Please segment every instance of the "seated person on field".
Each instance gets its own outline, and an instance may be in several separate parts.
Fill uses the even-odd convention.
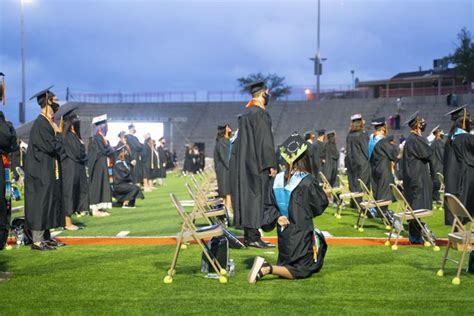
[[[113,168],[113,176],[114,180],[113,191],[113,195],[123,208],[135,208],[135,200],[138,198],[143,199],[144,197],[139,186],[133,183],[133,179],[130,166],[128,162],[127,151],[122,149],[119,154]]]
[[[270,196],[264,210],[263,231],[270,231],[277,227],[279,252],[277,265],[271,265],[261,257],[256,257],[252,268],[248,276],[249,283],[254,283],[267,274],[273,274],[288,279],[306,278],[319,271],[322,267],[326,247],[325,242],[323,247],[318,246],[316,239],[321,240],[319,234],[316,236],[312,220],[313,218],[322,214],[328,205],[328,200],[317,179],[311,173],[311,167],[309,157],[307,153],[307,144],[302,137],[297,134],[292,134],[281,147],[281,154],[286,162],[286,171],[281,172],[276,175],[269,190]]]

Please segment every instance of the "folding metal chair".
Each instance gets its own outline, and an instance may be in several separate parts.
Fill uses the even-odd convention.
[[[444,208],[444,197],[445,189],[444,176],[443,174],[438,172],[436,175],[437,178],[440,183],[439,194],[441,203],[438,205],[437,209],[439,210],[443,210]]]
[[[339,200],[340,198],[341,202],[337,209],[336,218],[341,218],[341,214],[342,210],[346,205],[346,200],[353,201],[353,202],[356,206],[358,213],[362,212],[361,211],[361,209],[360,202],[357,200],[363,198],[364,194],[363,192],[350,192],[350,190],[348,186],[348,184],[346,188],[345,182],[341,175],[338,175],[342,190],[342,192],[345,192],[339,195]]]
[[[22,188],[24,185],[24,179],[25,175],[23,169],[20,167],[16,167],[16,169],[15,169],[19,177],[18,182],[17,180],[17,184],[21,186]]]
[[[420,218],[429,217],[433,215],[432,210],[422,209],[417,210],[413,210],[402,193],[395,184],[390,184],[391,189],[394,196],[398,203],[397,212],[393,214],[394,220],[395,221],[390,231],[385,245],[390,246],[392,250],[398,250],[398,242],[401,232],[403,229],[403,224],[409,220],[415,220],[421,228],[422,232],[422,238],[426,247],[432,246],[434,251],[438,251],[441,249],[435,244],[435,239],[432,233],[428,230],[426,226],[421,223]],[[390,240],[394,231],[396,231],[395,243],[392,246]]]
[[[447,205],[449,210],[453,216],[454,219],[451,231],[448,235],[448,244],[442,261],[441,268],[436,274],[441,277],[444,276],[444,270],[446,263],[448,260],[457,264],[457,272],[456,277],[452,279],[452,284],[456,285],[460,285],[460,276],[465,256],[471,245],[471,241],[474,234],[473,218],[459,199],[455,196],[446,192],[445,196]],[[462,252],[460,262],[447,257],[451,247],[458,244],[462,244]],[[464,225],[462,221],[466,222]]]
[[[193,222],[197,218],[204,218],[209,224],[218,223],[225,225],[223,221],[218,218],[224,216],[228,218],[227,210],[220,199],[216,199],[210,201],[203,196],[199,193],[194,191],[187,182],[185,185],[188,192],[191,197],[194,201],[193,210],[190,217]]]
[[[341,186],[337,187],[332,187],[330,183],[322,172],[319,172],[320,177],[322,184],[323,189],[327,196],[329,201],[333,200],[336,204],[336,213],[333,215],[338,219],[342,218],[341,217],[340,212],[341,212],[342,206],[341,206],[343,202],[340,198],[339,196],[342,192],[342,188]]]
[[[392,224],[388,219],[386,215],[381,209],[381,207],[388,206],[393,202],[390,200],[375,200],[375,199],[372,193],[361,179],[358,180],[366,201],[360,203],[361,209],[356,223],[353,227],[362,233],[364,230],[364,226],[365,220],[369,211],[369,209],[374,208],[380,216],[385,227],[388,230],[392,228]]]
[[[219,283],[227,283],[227,272],[219,263],[210,252],[206,244],[205,240],[211,239],[212,237],[223,236],[223,228],[218,224],[204,227],[197,229],[179,201],[173,193],[170,193],[170,197],[178,213],[183,221],[180,232],[177,237],[177,243],[171,266],[163,280],[164,283],[168,284],[173,282],[173,277],[176,273],[176,266],[181,247],[185,242],[189,242],[193,240],[197,242],[211,266],[219,277]]]

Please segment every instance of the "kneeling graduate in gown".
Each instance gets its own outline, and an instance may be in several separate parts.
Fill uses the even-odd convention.
[[[262,229],[269,232],[277,226],[279,252],[277,265],[271,265],[261,257],[256,257],[252,268],[248,276],[249,283],[254,283],[267,274],[273,274],[288,279],[296,279],[309,277],[314,273],[319,272],[322,266],[326,249],[324,238],[318,231],[316,233],[311,219],[322,214],[328,205],[328,200],[317,179],[311,172],[311,165],[307,151],[308,145],[300,135],[294,133],[284,143],[280,149],[282,157],[286,160],[286,170],[277,174],[272,180],[269,191],[268,204],[265,205]]]
[[[126,150],[124,148],[119,152],[117,160],[114,165],[113,169],[114,183],[114,190],[113,194],[119,203],[121,203],[123,208],[135,208],[135,200],[138,198],[143,199],[144,197],[143,193],[138,185],[134,183],[132,174],[131,167],[127,161],[128,159]]]

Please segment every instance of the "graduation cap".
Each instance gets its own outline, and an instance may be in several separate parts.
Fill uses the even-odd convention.
[[[380,118],[376,118],[371,121],[371,125],[375,127],[375,128],[385,125],[385,117],[378,117]]]
[[[43,106],[47,100],[55,96],[55,94],[50,90],[55,86],[53,85],[49,87],[38,92],[32,96],[29,100],[31,100],[35,98],[37,98],[37,102],[39,105],[43,107]]]
[[[0,102],[4,105],[6,104],[5,91],[5,86],[4,73],[0,72],[1,81],[0,84]]]
[[[318,135],[318,136],[322,136],[325,135],[326,131],[325,129],[320,129],[316,131]]]
[[[362,115],[360,114],[355,114],[350,117],[351,121],[353,121],[353,122],[358,120],[362,120]]]
[[[147,140],[151,138],[151,134],[149,133],[148,133],[143,136],[145,140]]]
[[[436,127],[431,130],[430,134],[433,134],[434,135],[437,130],[438,130],[440,126],[439,123]]]
[[[412,128],[415,126],[416,120],[419,116],[419,111],[416,111],[403,123],[404,126],[408,126]]]
[[[125,136],[126,134],[126,132],[124,131],[120,131],[118,135],[118,138],[121,138]]]
[[[75,111],[77,108],[78,107],[73,107],[61,115],[63,119],[63,120],[68,121],[66,120],[71,120],[77,118],[79,118]]]
[[[260,91],[268,89],[267,88],[267,87],[264,80],[257,80],[259,81],[255,81],[247,85],[246,88],[252,95]]]
[[[444,115],[444,116],[448,116],[451,115],[451,121],[456,121],[456,120],[466,114],[463,113],[468,110],[465,108],[469,105],[467,104],[465,104],[445,114]]]
[[[103,115],[95,117],[92,120],[92,124],[97,126],[103,124],[107,122],[107,114],[103,114]]]
[[[219,125],[217,128],[218,131],[224,131],[226,129],[227,125]]]
[[[312,136],[313,134],[314,136],[314,132],[312,131],[307,131],[304,136],[305,140],[309,140]]]
[[[335,130],[331,130],[327,132],[327,135],[335,135],[336,133],[336,131]]]
[[[392,135],[390,135],[386,137],[386,139],[389,143],[390,142],[394,141],[394,136]]]
[[[280,147],[280,153],[282,157],[290,166],[307,150],[308,146],[304,139],[297,133],[293,133],[290,137],[286,139]]]

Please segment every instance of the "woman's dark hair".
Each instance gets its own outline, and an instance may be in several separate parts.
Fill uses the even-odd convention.
[[[469,132],[471,127],[471,123],[469,119],[466,119],[466,124],[465,129],[463,129],[463,123],[464,118],[462,117],[461,117],[456,120],[453,123],[449,132],[446,144],[450,144],[452,141],[452,137],[456,131],[457,128],[459,128],[464,130],[468,132]]]
[[[305,172],[310,173],[312,172],[310,160],[308,153],[308,149],[293,163],[291,173],[292,176],[295,172]],[[285,185],[288,178],[289,179],[290,175],[289,172],[290,172],[288,163],[286,163],[285,180]]]
[[[79,118],[75,117],[65,121],[63,127],[63,132],[62,134],[63,140],[67,133],[72,132],[72,127],[74,127],[75,132],[78,137],[82,140],[80,130],[80,122]]]
[[[364,125],[362,120],[355,120],[357,121],[352,121],[351,124],[350,128],[350,132],[356,132],[364,130]]]

